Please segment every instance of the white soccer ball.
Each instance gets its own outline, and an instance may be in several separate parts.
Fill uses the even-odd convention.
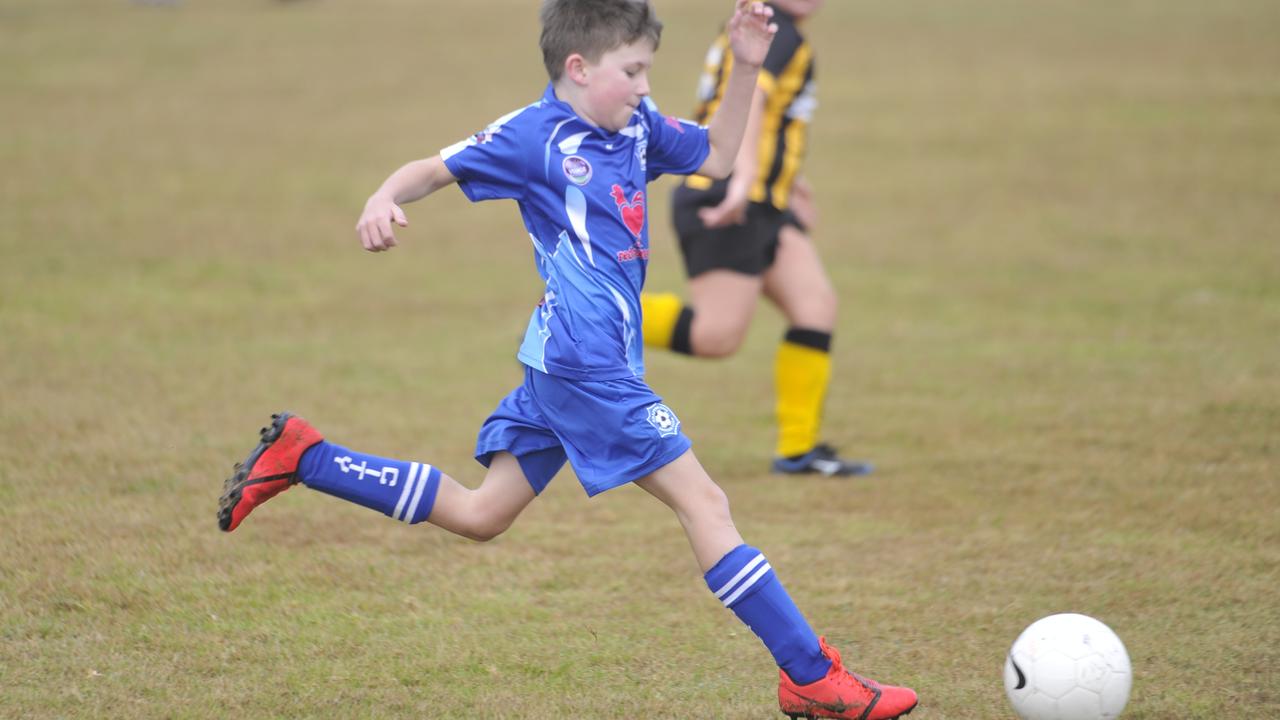
[[[1024,720],[1100,720],[1117,718],[1127,703],[1132,681],[1131,661],[1121,640],[1109,627],[1094,618],[1078,614],[1056,614],[1038,620],[1025,629],[1012,645],[1004,666],[1004,682],[1007,695],[1016,713]]]

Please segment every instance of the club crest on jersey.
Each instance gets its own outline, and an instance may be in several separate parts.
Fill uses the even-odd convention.
[[[579,186],[585,186],[590,180],[592,176],[592,168],[589,162],[583,157],[576,155],[565,157],[562,163],[562,169],[567,179],[572,183]]]
[[[645,221],[645,201],[643,191],[636,191],[628,203],[625,193],[619,184],[614,184],[611,189],[611,195],[628,230],[636,237],[640,237]]]
[[[658,403],[648,407],[647,421],[659,432],[660,437],[669,437],[677,434],[680,426],[680,421],[672,410],[664,404]]]

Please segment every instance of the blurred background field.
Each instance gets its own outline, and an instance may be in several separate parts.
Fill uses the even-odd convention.
[[[351,230],[365,197],[400,163],[439,149],[539,95],[543,86],[534,1],[229,0],[158,5],[111,0],[0,1],[0,717],[173,717],[778,718],[772,664],[759,643],[710,597],[670,513],[633,487],[587,501],[567,470],[504,537],[482,545],[390,520],[302,489],[285,494],[228,537],[215,528],[220,483],[271,411],[294,409],[345,445],[435,463],[472,484],[481,474],[469,457],[478,424],[520,376],[513,350],[540,289],[513,205],[469,205],[455,189],[408,208],[411,224],[390,256],[361,253]],[[826,436],[880,467],[868,480],[782,481],[765,473],[772,446],[771,369],[779,318],[763,311],[743,353],[721,364],[652,355],[648,379],[679,413],[705,465],[728,491],[743,535],[766,551],[801,607],[862,672],[919,689],[923,702],[912,718],[1009,719],[999,671],[1009,644],[1029,621],[1056,611],[1086,612],[1108,623],[1127,643],[1135,671],[1131,719],[1280,717],[1280,69],[1280,6],[1269,0],[1002,0],[830,1],[809,30],[817,48],[821,98],[808,166],[823,214],[817,236],[843,300]],[[655,100],[668,113],[688,114],[702,54],[731,2],[656,0],[667,26],[653,79]],[[668,180],[651,188],[652,288],[679,289],[682,273],[666,217]]]

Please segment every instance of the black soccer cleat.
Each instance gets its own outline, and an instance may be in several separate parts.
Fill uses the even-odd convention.
[[[808,452],[797,456],[774,459],[772,466],[773,473],[794,475],[809,474],[818,474],[830,477],[845,477],[865,475],[871,473],[875,467],[868,462],[841,458],[835,449],[827,444],[821,443]]]

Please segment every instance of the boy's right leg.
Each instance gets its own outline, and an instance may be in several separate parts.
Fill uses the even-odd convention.
[[[745,544],[732,521],[726,497],[690,452],[635,483],[673,509],[683,526],[708,585],[717,598],[759,637],[780,667],[779,703],[782,711],[794,717],[888,720],[910,713],[918,701],[911,689],[882,685],[844,670],[838,651],[816,636],[761,552]]]
[[[317,490],[366,507],[411,524],[425,520],[463,536],[484,542],[503,532],[536,495],[514,456],[504,452],[495,453],[482,486],[472,491],[431,465],[367,455],[327,442],[305,419],[281,412],[261,433],[261,441],[226,483],[219,510],[219,526],[225,531],[233,531],[252,510],[297,482]]]

